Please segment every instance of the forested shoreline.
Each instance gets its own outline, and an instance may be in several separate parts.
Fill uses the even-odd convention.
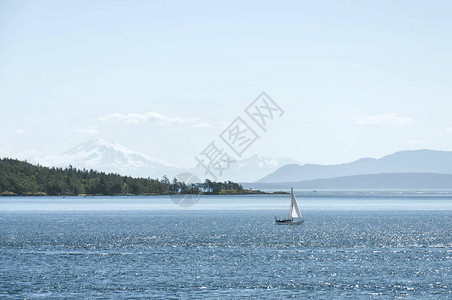
[[[93,170],[80,170],[69,166],[66,168],[51,168],[33,164],[15,159],[5,158],[0,160],[0,195],[5,196],[23,195],[42,196],[64,196],[87,195],[153,195],[176,194],[239,194],[262,193],[261,191],[249,190],[245,190],[240,184],[229,181],[221,182],[217,182],[206,180],[202,183],[192,184],[187,184],[180,182],[176,179],[170,180],[164,175],[161,179],[143,178],[137,178],[110,173],[106,173]]]

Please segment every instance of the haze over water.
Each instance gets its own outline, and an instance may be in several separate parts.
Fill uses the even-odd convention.
[[[451,296],[452,222],[452,193],[448,191],[423,192],[407,191],[320,191],[316,193],[299,191],[297,196],[305,222],[300,226],[275,226],[273,216],[286,217],[290,200],[287,195],[273,196],[203,196],[197,204],[190,208],[180,208],[173,204],[168,197],[54,197],[0,198],[0,298],[109,298],[152,297],[164,299],[178,298],[182,299],[231,297],[265,299],[294,297],[367,299],[372,298],[444,299]]]

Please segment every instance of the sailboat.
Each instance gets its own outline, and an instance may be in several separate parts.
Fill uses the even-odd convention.
[[[295,196],[293,192],[293,188],[291,188],[291,203],[290,208],[289,215],[288,219],[286,219],[280,220],[275,217],[275,221],[277,225],[298,225],[302,223],[303,222],[301,213],[298,206]]]

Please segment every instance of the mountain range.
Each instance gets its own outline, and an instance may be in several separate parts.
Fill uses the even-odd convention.
[[[272,183],[295,182],[357,175],[389,173],[429,173],[452,174],[452,151],[420,150],[409,150],[407,151],[402,151],[391,154],[378,159],[370,158],[363,158],[353,162],[335,165],[328,165],[306,164],[305,165],[293,164],[286,165],[257,181],[259,183]]]
[[[152,158],[144,154],[137,152],[117,143],[113,143],[97,138],[78,145],[61,154],[47,157],[37,157],[29,160],[42,165],[53,167],[66,167],[70,165],[80,169],[92,169],[110,173],[117,173],[123,175],[138,177],[143,177],[160,178],[164,175],[171,178],[181,173],[189,172],[198,176],[201,180],[205,180],[205,170],[200,167],[186,168],[171,164],[159,159]],[[223,176],[217,179],[221,181],[230,180],[236,182],[249,182],[254,181],[266,175],[287,164],[295,163],[297,161],[287,158],[275,159],[254,155],[253,156],[232,162],[229,168],[223,172]],[[193,159],[194,164],[197,162]]]
[[[229,169],[225,170],[222,177],[216,179],[220,181],[230,180],[236,182],[242,182],[245,188],[272,189],[278,189],[291,187],[312,189],[333,188],[452,188],[452,151],[425,150],[410,150],[397,152],[377,159],[373,158],[363,158],[352,162],[334,165],[305,164],[301,165],[294,160],[289,158],[273,159],[256,155],[232,162]],[[109,173],[116,173],[136,177],[162,178],[165,174],[169,179],[181,173],[192,173],[196,175],[203,181],[206,177],[205,170],[200,167],[184,168],[137,152],[117,143],[113,143],[97,138],[75,146],[61,154],[47,157],[36,157],[29,160],[45,166],[65,168],[70,165],[80,169],[92,169]]]

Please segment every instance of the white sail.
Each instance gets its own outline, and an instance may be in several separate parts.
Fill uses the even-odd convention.
[[[291,189],[291,205],[289,215],[289,219],[300,218],[302,218],[301,212],[300,211],[294,194],[293,193],[293,189]]]
[[[289,215],[288,219],[280,220],[275,217],[275,221],[277,225],[298,225],[302,223],[303,221],[301,213],[299,209],[297,201],[293,192],[293,188],[291,188],[291,201]]]

